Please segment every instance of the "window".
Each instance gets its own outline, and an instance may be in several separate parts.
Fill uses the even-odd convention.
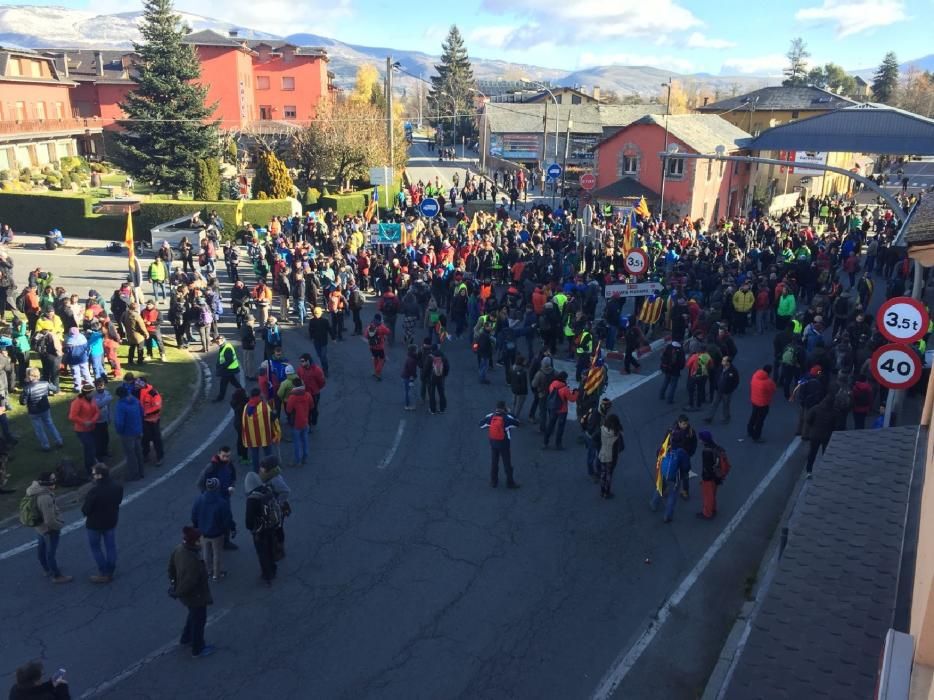
[[[799,111],[792,111],[791,118],[793,120],[798,119],[799,117]]]
[[[268,105],[261,105],[259,108],[260,116],[260,120],[272,120],[272,107]]]
[[[684,168],[685,162],[683,158],[670,158],[666,160],[668,164],[667,171],[667,177],[671,179],[681,179],[684,175]]]
[[[25,102],[21,101],[17,101],[14,106],[15,114],[15,121],[22,121],[26,119],[26,109]]]
[[[295,89],[295,81],[294,77],[290,77],[286,76],[281,78],[281,89],[284,91],[291,91]]]
[[[11,58],[9,62],[9,75],[14,77],[18,77],[22,75],[22,70],[21,59],[17,58]]]
[[[712,160],[708,160],[708,164],[706,177],[707,181],[710,181],[712,176]],[[706,212],[705,215],[706,217]]]
[[[256,90],[268,90],[270,87],[270,81],[268,76],[257,76],[257,81]]]
[[[30,73],[31,77],[42,77],[42,67],[41,62],[32,60],[29,61],[30,67]]]
[[[578,95],[572,95],[572,104],[581,104],[581,97]]]
[[[283,114],[284,118],[289,119],[295,119],[297,115],[297,110],[296,106],[285,105],[283,109]]]
[[[54,113],[56,119],[61,120],[65,118],[64,111],[64,102],[56,102],[54,106]]]
[[[622,155],[622,175],[633,175],[638,173],[639,165],[639,159],[637,156],[629,155]]]
[[[37,120],[42,121],[46,120],[46,110],[44,102],[37,102],[35,105],[35,116]]]

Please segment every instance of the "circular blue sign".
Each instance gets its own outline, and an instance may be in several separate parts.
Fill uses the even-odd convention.
[[[547,176],[552,179],[556,179],[560,177],[562,173],[562,168],[558,163],[553,163],[548,167],[547,172]]]
[[[440,209],[439,202],[433,198],[427,198],[422,200],[419,206],[419,210],[422,215],[428,218],[432,218],[438,215]]]

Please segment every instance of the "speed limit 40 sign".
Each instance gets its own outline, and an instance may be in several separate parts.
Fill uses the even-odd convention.
[[[893,390],[907,389],[917,382],[921,375],[922,367],[921,362],[916,353],[908,346],[891,343],[878,348],[873,354],[871,360],[871,368],[873,376],[879,384]]]
[[[627,273],[631,275],[641,275],[647,271],[649,261],[647,255],[640,249],[632,249],[627,254],[624,260],[624,268]]]
[[[881,305],[877,317],[877,327],[884,337],[895,343],[913,343],[922,338],[927,332],[929,321],[929,315],[924,305],[918,300],[908,297],[897,297],[887,301]]]

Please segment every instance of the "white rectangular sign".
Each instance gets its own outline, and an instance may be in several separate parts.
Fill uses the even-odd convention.
[[[651,294],[659,294],[662,290],[662,285],[657,282],[642,282],[644,283],[620,284],[607,285],[605,289],[605,297],[610,298],[617,294],[622,297],[632,297],[647,296]]]
[[[828,152],[818,152],[796,151],[794,160],[796,164],[793,170],[794,174],[799,175],[822,175],[825,171],[821,170],[817,170],[806,167],[809,164],[827,165]]]
[[[393,169],[389,167],[378,167],[369,169],[369,177],[371,185],[386,186],[391,185],[393,181]]]

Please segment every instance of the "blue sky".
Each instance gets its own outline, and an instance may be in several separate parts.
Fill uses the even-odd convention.
[[[395,47],[436,53],[449,24],[456,23],[466,37],[469,54],[568,70],[606,64],[649,65],[685,72],[778,74],[791,37],[803,36],[812,54],[811,62],[833,61],[851,70],[877,65],[886,51],[895,49],[901,61],[923,57],[934,49],[927,35],[927,21],[934,17],[934,0],[779,0],[769,3],[734,0],[464,0],[452,3],[390,3],[383,0],[226,0],[222,3],[176,0],[177,9],[237,23],[243,26],[279,34],[310,32],[357,44]],[[56,0],[45,3],[104,13],[134,10],[142,4],[133,0]]]

